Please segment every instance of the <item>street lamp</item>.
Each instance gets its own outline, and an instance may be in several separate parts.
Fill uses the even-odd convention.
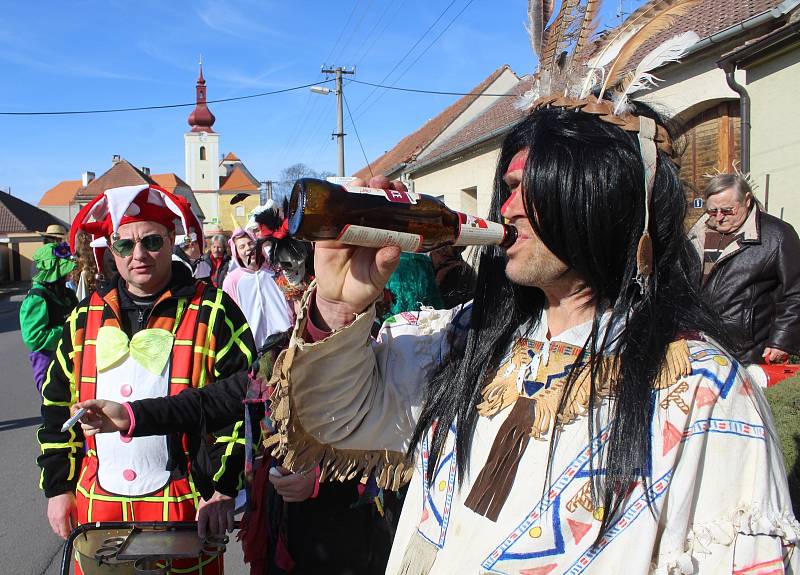
[[[317,94],[326,95],[330,93],[331,89],[327,87],[319,86],[314,86],[310,88],[310,91]]]

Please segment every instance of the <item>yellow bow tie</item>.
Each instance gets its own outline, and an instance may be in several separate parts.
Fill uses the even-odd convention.
[[[104,326],[99,329],[96,341],[96,364],[98,371],[102,372],[115,366],[129,355],[151,373],[158,375],[162,373],[169,360],[174,339],[174,335],[167,330],[155,328],[146,329],[138,332],[129,340],[127,334],[115,327]]]

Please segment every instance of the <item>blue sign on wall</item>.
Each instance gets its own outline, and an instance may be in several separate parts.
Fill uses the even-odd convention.
[[[695,198],[693,201],[693,207],[696,208],[702,208],[704,204],[704,202],[703,198]]]

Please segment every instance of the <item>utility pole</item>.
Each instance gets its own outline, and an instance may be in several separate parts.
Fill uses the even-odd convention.
[[[264,205],[267,200],[273,199],[273,184],[277,182],[270,180],[261,181],[259,187],[260,205]]]
[[[332,134],[338,138],[338,176],[342,178],[345,174],[344,149],[344,138],[345,134],[343,130],[343,103],[342,80],[343,74],[355,75],[355,69],[349,70],[340,67],[334,68],[322,68],[321,73],[330,74],[334,73],[336,76],[336,85],[335,92],[337,96],[337,132]]]

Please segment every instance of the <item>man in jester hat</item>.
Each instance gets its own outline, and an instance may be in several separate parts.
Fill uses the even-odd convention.
[[[66,243],[47,243],[34,252],[33,259],[37,272],[32,279],[32,286],[21,305],[19,315],[22,340],[29,349],[29,357],[37,390],[41,391],[47,368],[58,343],[61,339],[63,326],[69,314],[78,302],[73,291],[67,287],[66,281],[75,266],[69,247]]]
[[[74,402],[95,398],[122,400],[143,399],[175,395],[188,388],[211,386],[216,380],[247,369],[255,358],[254,340],[240,309],[219,289],[194,279],[184,264],[171,261],[178,219],[183,230],[202,228],[186,203],[160,187],[143,185],[108,189],[80,211],[71,228],[72,243],[79,229],[93,236],[94,245],[108,245],[119,273],[78,306],[69,317],[43,386],[43,423],[39,430],[41,485],[48,500],[48,518],[55,533],[65,538],[76,524],[98,521],[192,521],[200,514],[216,527],[232,528],[234,500],[242,482],[244,430],[241,421],[221,430],[206,428],[202,420],[189,432],[142,438],[119,434],[85,438],[79,425],[60,431]],[[181,573],[222,573],[222,558],[204,557],[174,563]],[[98,261],[102,261],[104,247],[94,248]],[[215,431],[215,441],[206,440]]]

